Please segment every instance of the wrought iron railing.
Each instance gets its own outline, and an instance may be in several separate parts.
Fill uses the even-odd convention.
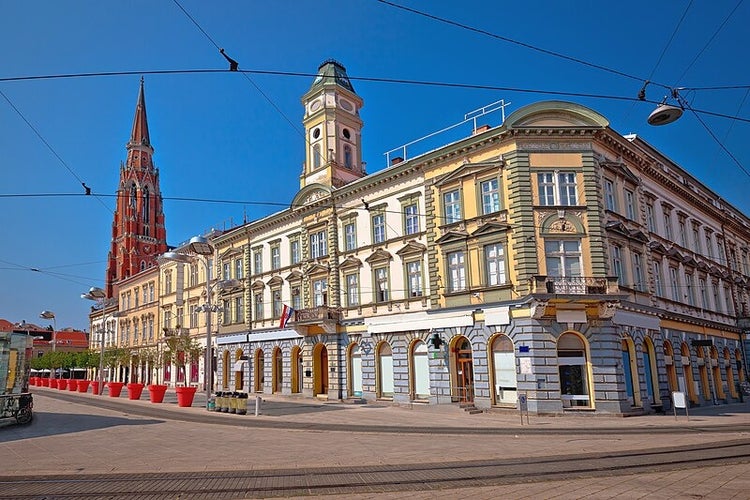
[[[330,320],[339,321],[341,314],[339,309],[333,308],[326,306],[319,306],[319,307],[297,310],[291,320],[300,323],[317,321]]]
[[[581,276],[567,277],[559,277],[537,276],[533,279],[535,280],[534,289],[535,293],[543,293],[566,294],[578,295],[593,294],[609,294],[618,292],[618,279],[615,277],[585,277]]]

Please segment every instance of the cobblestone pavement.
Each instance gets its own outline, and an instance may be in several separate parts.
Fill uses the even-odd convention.
[[[693,409],[690,416],[658,415],[624,418],[591,416],[529,417],[529,425],[522,425],[517,413],[485,413],[471,416],[454,406],[396,407],[383,404],[350,405],[264,395],[259,417],[254,416],[254,399],[246,416],[207,412],[199,399],[192,408],[179,408],[170,397],[162,404],[152,404],[146,399],[135,401],[35,387],[35,420],[29,426],[8,426],[0,430],[0,499],[5,497],[3,481],[22,476],[72,475],[82,479],[92,474],[201,473],[216,471],[259,471],[427,464],[551,457],[563,462],[565,456],[599,453],[603,461],[627,451],[696,446],[715,447],[716,443],[750,442],[750,407],[747,403]],[[750,498],[750,458],[746,457],[720,467],[675,464],[666,469],[623,475],[622,471],[593,478],[578,474],[568,479],[529,476],[517,484],[461,483],[460,488],[418,489],[340,494],[349,498],[459,498],[697,498]]]

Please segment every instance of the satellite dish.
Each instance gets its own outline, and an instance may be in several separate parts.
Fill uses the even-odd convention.
[[[674,122],[682,116],[683,110],[679,107],[669,105],[665,104],[661,104],[650,114],[647,121],[651,125],[656,126],[668,124]]]

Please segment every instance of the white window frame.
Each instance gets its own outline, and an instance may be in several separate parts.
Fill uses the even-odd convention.
[[[445,223],[450,224],[461,221],[461,198],[459,188],[445,193],[443,193],[443,199]]]
[[[466,290],[466,279],[465,252],[462,250],[447,253],[446,258],[448,282],[448,293],[463,291]]]
[[[495,178],[480,182],[480,188],[482,200],[482,213],[485,215],[500,211],[500,198],[499,181],[496,177]]]

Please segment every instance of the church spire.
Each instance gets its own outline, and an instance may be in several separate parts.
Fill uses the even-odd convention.
[[[131,135],[128,147],[140,145],[150,146],[150,140],[146,112],[144,86],[144,80],[141,76],[140,86]]]

